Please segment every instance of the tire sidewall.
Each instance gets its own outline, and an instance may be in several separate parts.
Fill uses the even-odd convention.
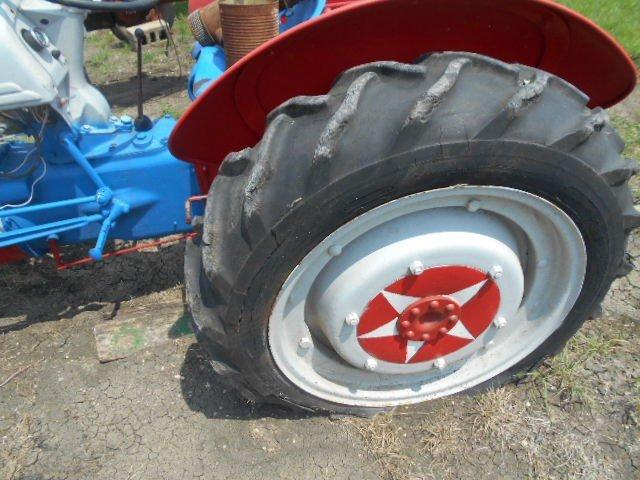
[[[296,386],[281,373],[270,352],[268,341],[268,327],[270,314],[282,285],[294,269],[312,249],[338,228],[365,212],[396,199],[416,193],[459,185],[489,185],[519,189],[548,200],[570,216],[581,232],[587,249],[587,269],[581,294],[560,328],[531,354],[504,372],[471,390],[500,385],[513,378],[514,374],[530,368],[542,358],[558,352],[604,298],[615,276],[618,261],[624,253],[624,238],[620,208],[610,188],[594,170],[576,157],[532,143],[490,140],[437,145],[383,159],[333,182],[311,196],[302,200],[280,220],[271,233],[276,242],[272,238],[257,245],[240,273],[227,316],[232,358],[248,376],[247,383],[264,387],[264,396],[270,396],[277,392],[279,398],[303,407],[336,411],[353,414],[369,414],[377,409],[351,407],[330,402],[311,396]]]

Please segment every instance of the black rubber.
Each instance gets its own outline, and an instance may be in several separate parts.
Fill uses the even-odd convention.
[[[213,370],[254,401],[283,403],[309,410],[368,415],[378,410],[337,405],[312,396],[293,385],[276,367],[267,342],[267,321],[279,289],[292,270],[314,246],[346,222],[379,205],[413,193],[460,184],[507,186],[524,190],[551,201],[569,214],[582,232],[588,251],[587,275],[580,298],[562,326],[529,357],[478,388],[503,384],[560,349],[588,317],[596,312],[612,281],[629,270],[624,253],[628,232],[640,225],[640,212],[635,211],[627,180],[637,171],[635,164],[620,157],[625,144],[611,126],[606,111],[587,109],[588,97],[561,79],[530,67],[510,65],[482,56],[464,53],[433,54],[414,65],[384,62],[361,66],[343,73],[327,96],[293,98],[272,112],[263,138],[257,147],[228,155],[210,189],[201,239],[188,243],[186,265],[187,291],[199,340],[212,359]]]

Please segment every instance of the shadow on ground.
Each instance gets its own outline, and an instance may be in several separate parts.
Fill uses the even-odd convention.
[[[187,350],[180,372],[182,394],[187,404],[191,410],[200,412],[210,419],[221,418],[244,420],[252,420],[269,418],[276,419],[303,420],[315,417],[322,417],[326,415],[317,415],[301,412],[282,406],[264,404],[258,405],[249,402],[224,382],[222,378],[214,373],[198,344],[193,344]]]
[[[175,93],[185,90],[187,82],[186,77],[172,76],[167,76],[159,77],[143,74],[143,95],[146,102],[158,98],[167,97]],[[134,77],[96,86],[105,95],[112,107],[129,107],[135,105],[137,101],[137,88],[138,82],[137,77]]]
[[[22,329],[36,323],[72,318],[84,312],[100,312],[105,320],[115,316],[121,303],[154,293],[161,295],[176,295],[175,288],[180,288],[183,280],[183,243],[177,243],[157,249],[151,249],[64,271],[56,271],[54,261],[48,257],[34,263],[28,262],[16,265],[0,265],[0,334]],[[86,247],[66,247],[63,252],[66,259],[76,259],[86,254]],[[174,289],[169,293],[164,291]]]

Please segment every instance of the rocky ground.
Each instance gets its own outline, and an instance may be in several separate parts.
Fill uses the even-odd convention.
[[[473,397],[461,395],[367,419],[299,415],[279,408],[251,406],[215,380],[191,335],[108,364],[98,363],[92,327],[110,320],[124,307],[149,305],[182,298],[182,245],[173,245],[66,272],[56,272],[50,259],[0,269],[0,479],[118,479],[329,478],[341,479],[458,478],[640,479],[640,269],[616,283],[606,302],[604,317],[587,322],[565,351],[516,384]],[[134,98],[130,95],[131,53],[103,34],[90,40],[88,72],[107,92],[119,112],[131,111]],[[181,113],[188,103],[175,59],[156,46],[146,58],[150,71],[146,79],[150,113]],[[613,113],[635,156],[640,158],[640,94],[636,94]],[[630,249],[640,264],[640,235],[634,235]],[[188,67],[187,47],[179,43],[183,71]],[[105,64],[102,51],[122,60]]]

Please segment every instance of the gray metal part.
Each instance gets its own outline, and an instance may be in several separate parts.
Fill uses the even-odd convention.
[[[68,123],[78,125],[89,124],[96,127],[106,126],[111,113],[108,103],[102,94],[88,83],[84,70],[84,25],[85,11],[58,6],[41,0],[2,0],[0,4],[0,37],[4,40],[0,45],[0,111],[48,104],[59,112]],[[40,51],[35,51],[22,39],[21,30],[38,28],[48,36],[49,44]],[[56,59],[53,54],[58,49],[62,54]]]

